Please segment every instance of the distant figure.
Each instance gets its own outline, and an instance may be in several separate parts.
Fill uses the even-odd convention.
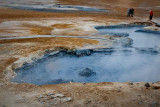
[[[131,17],[132,9],[129,9],[129,13]]]
[[[133,17],[134,13],[134,9],[132,8],[130,11],[131,17]]]
[[[127,11],[127,16],[130,17],[130,8],[128,8]]]
[[[153,14],[152,10],[150,10],[150,14],[149,19],[152,20]]]
[[[134,15],[134,9],[133,8],[129,8],[128,10],[127,8],[127,16],[130,17],[130,16],[133,17]]]
[[[134,17],[134,9],[132,7],[132,14]]]

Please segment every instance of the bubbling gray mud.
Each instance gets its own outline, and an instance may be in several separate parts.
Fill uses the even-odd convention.
[[[56,84],[70,82],[70,81],[75,82],[121,82],[132,81],[136,82],[141,81],[150,81],[155,82],[160,80],[160,70],[159,72],[160,66],[159,67],[160,61],[160,54],[158,53],[154,54],[148,53],[141,53],[141,51],[134,50],[130,49],[127,50],[116,51],[112,51],[114,50],[95,52],[91,52],[90,54],[83,54],[83,56],[81,56],[74,54],[70,54],[67,52],[61,52],[55,55],[49,56],[47,57],[30,64],[25,65],[24,67],[16,70],[17,75],[16,76],[13,80],[15,82],[22,83],[24,82],[31,83],[39,85],[48,84]]]
[[[120,27],[113,27],[109,27],[101,28],[97,28],[102,36],[110,33],[116,33],[121,34],[128,33],[128,36],[133,39],[133,43],[132,47],[124,47],[116,49],[117,48],[109,49],[93,49],[70,51],[60,51],[59,53],[46,55],[45,54],[44,58],[38,60],[30,64],[25,64],[23,67],[16,70],[17,75],[12,81],[20,83],[30,83],[39,85],[50,84],[56,84],[70,82],[125,82],[129,81],[138,82],[144,81],[145,82],[153,82],[160,81],[160,35],[156,33],[140,32],[135,31],[142,29],[142,26]]]

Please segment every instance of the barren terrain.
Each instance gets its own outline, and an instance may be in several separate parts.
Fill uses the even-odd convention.
[[[90,38],[85,38],[94,36],[96,38],[103,38],[99,35],[92,35],[98,32],[95,28],[95,26],[113,25],[122,24],[128,24],[136,22],[142,24],[147,23],[154,24],[146,29],[148,29],[160,31],[159,27],[155,26],[155,23],[148,21],[149,10],[153,8],[154,16],[154,22],[160,22],[160,2],[159,0],[117,0],[113,1],[107,0],[91,0],[93,1],[85,0],[59,0],[59,3],[69,5],[76,5],[96,7],[98,8],[110,10],[110,12],[85,12],[81,11],[77,12],[59,12],[61,13],[53,12],[44,12],[28,10],[23,10],[5,7],[0,7],[0,107],[45,107],[47,106],[52,107],[56,106],[61,107],[61,106],[74,107],[102,107],[160,107],[160,82],[149,82],[149,86],[144,82],[127,82],[121,83],[117,82],[87,83],[76,83],[72,82],[63,84],[51,85],[43,85],[41,86],[32,84],[11,82],[10,79],[16,75],[14,70],[21,67],[26,63],[31,63],[33,60],[41,58],[44,54],[54,52],[61,50],[89,49],[100,48],[110,48],[115,40],[119,40],[119,38],[112,38],[108,35],[105,36],[106,41]],[[135,17],[127,17],[126,14],[127,8],[135,7]],[[55,37],[44,37],[47,35],[55,35]],[[40,34],[43,37],[35,37]],[[66,37],[68,36],[74,36],[72,37]],[[15,40],[14,37],[18,37]],[[106,43],[107,41],[107,45],[103,45]]]

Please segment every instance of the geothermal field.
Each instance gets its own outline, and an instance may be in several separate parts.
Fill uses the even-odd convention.
[[[0,107],[160,107],[160,0],[73,0],[0,0]],[[127,10],[131,8],[134,9],[133,17],[127,15]],[[153,10],[153,19],[149,21],[150,10]]]

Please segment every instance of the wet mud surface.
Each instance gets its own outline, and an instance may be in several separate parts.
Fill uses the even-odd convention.
[[[115,26],[100,26],[95,28],[101,32],[97,33],[103,36],[104,35],[120,36],[120,37],[122,36],[131,38],[133,41],[132,47],[137,48],[154,48],[158,47],[159,49],[160,41],[160,33],[159,31],[155,31],[144,29],[145,26],[141,25],[137,26],[138,25],[115,25],[117,26],[113,25]]]
[[[115,35],[110,36],[115,36],[119,35],[120,37],[125,34],[129,34],[126,36],[132,39],[132,43],[129,47],[123,46],[121,48],[103,49],[88,49],[84,50],[66,51],[60,51],[59,53],[52,55],[47,55],[43,58],[34,62],[31,64],[25,64],[21,69],[16,70],[17,76],[11,81],[22,83],[31,83],[39,85],[50,84],[55,84],[71,82],[125,82],[129,81],[140,82],[154,82],[159,81],[160,75],[159,69],[160,57],[160,38],[159,34],[152,32],[153,33],[143,32],[136,32],[140,29],[143,29],[144,26],[135,26],[117,25],[119,26],[114,26],[96,27],[100,31],[97,33],[102,36],[114,33]],[[45,77],[47,79],[41,79]]]
[[[48,56],[48,57],[37,61],[31,64],[24,65],[24,67],[20,69],[16,70],[17,75],[16,76],[13,80],[13,81],[21,83],[25,82],[39,85],[50,84],[56,84],[70,82],[125,82],[129,81],[140,82],[144,81],[145,82],[149,82],[147,81],[154,82],[159,81],[159,73],[160,75],[159,69],[160,69],[158,65],[160,62],[159,58],[160,56],[159,52],[155,52],[152,50],[135,50],[130,49],[126,50],[122,50],[120,51],[112,50],[103,51],[95,52],[97,51],[89,52],[91,51],[81,52],[83,53],[77,52],[75,55],[71,52],[60,52],[59,54],[55,55]],[[41,78],[46,78],[44,79]]]
[[[13,3],[12,2],[6,3],[2,3],[0,6],[2,7],[6,7],[15,9],[30,10],[35,11],[50,12],[75,12],[79,11],[88,12],[108,12],[108,10],[102,9],[91,7],[86,6],[74,5],[65,5],[52,1],[52,3],[47,3],[49,2],[43,3],[44,2],[38,3],[39,2],[35,3],[30,2],[26,3],[25,2],[15,3],[17,2]]]

